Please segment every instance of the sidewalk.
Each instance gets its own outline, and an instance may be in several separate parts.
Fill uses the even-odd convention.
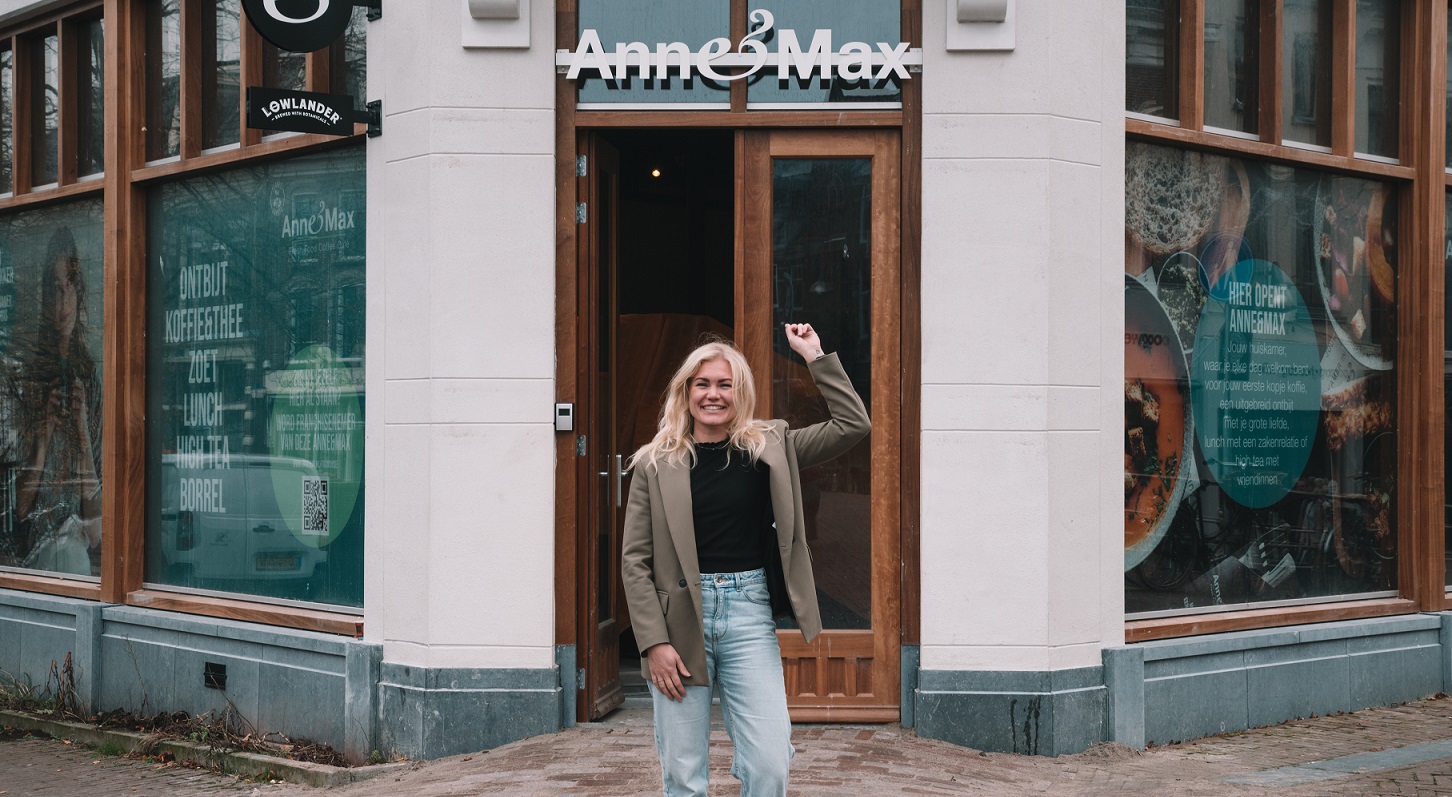
[[[1285,797],[1332,795],[1452,795],[1452,699],[1444,698],[1338,716],[1317,718],[1140,752],[1109,744],[1059,759],[983,753],[919,737],[896,726],[799,725],[794,731],[793,795],[820,797],[847,795],[1064,795],[1101,796],[1281,795]],[[9,797],[24,795],[182,795],[247,794],[275,797],[456,797],[464,795],[651,795],[661,793],[648,708],[630,708],[562,733],[524,740],[491,751],[414,764],[402,774],[331,790],[244,783],[199,772],[158,770],[153,765],[110,759],[55,742],[0,742],[0,792]],[[712,760],[712,795],[736,795],[739,787],[728,774],[729,758],[724,732],[716,731]]]

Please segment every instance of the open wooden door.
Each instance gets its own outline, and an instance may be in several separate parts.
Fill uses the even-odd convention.
[[[583,503],[588,507],[580,542],[586,584],[580,594],[581,631],[589,636],[581,646],[585,675],[581,709],[582,719],[592,720],[603,716],[624,702],[620,670],[620,641],[626,610],[621,599],[619,558],[626,489],[622,454],[616,439],[620,406],[617,396],[618,368],[618,314],[619,292],[618,244],[620,193],[619,157],[615,149],[595,135],[585,139],[587,174],[582,177],[581,195],[587,197],[585,226],[581,238],[581,254],[587,276],[584,285],[595,294],[580,303],[592,317],[585,402],[585,436],[590,467]]]
[[[825,419],[826,409],[804,365],[788,348],[781,325],[788,322],[809,322],[817,329],[827,350],[837,352],[870,413],[874,431],[849,454],[801,473],[807,528],[825,631],[808,646],[796,630],[779,630],[789,704],[794,721],[892,721],[900,717],[900,380],[899,133],[895,130],[773,130],[745,132],[741,216],[742,267],[739,274],[736,331],[756,375],[759,415],[787,419],[795,428]]]

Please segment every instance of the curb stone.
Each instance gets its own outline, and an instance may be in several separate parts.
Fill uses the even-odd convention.
[[[251,777],[270,777],[298,784],[316,787],[334,787],[367,780],[408,767],[410,761],[349,768],[280,758],[242,751],[222,751],[190,742],[164,739],[141,733],[102,728],[87,724],[43,718],[13,711],[0,711],[0,724],[26,730],[42,732],[58,739],[68,739],[93,748],[113,746],[125,753],[171,753],[178,761],[221,770],[226,773]]]

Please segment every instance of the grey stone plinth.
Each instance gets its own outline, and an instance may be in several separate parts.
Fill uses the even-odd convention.
[[[534,735],[557,732],[560,728],[561,678],[555,669],[503,669],[423,668],[384,662],[380,673],[381,716],[380,739],[385,752],[417,758],[434,758],[488,749]]]
[[[1106,738],[1107,691],[1104,685],[1102,666],[1046,672],[920,670],[918,677],[915,723],[919,735],[945,740],[980,750],[1054,756],[1082,751]]]

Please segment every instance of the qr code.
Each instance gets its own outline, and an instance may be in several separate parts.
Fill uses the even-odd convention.
[[[302,477],[302,507],[303,533],[314,534],[327,534],[329,530],[329,516],[328,483],[327,479],[315,477]]]

